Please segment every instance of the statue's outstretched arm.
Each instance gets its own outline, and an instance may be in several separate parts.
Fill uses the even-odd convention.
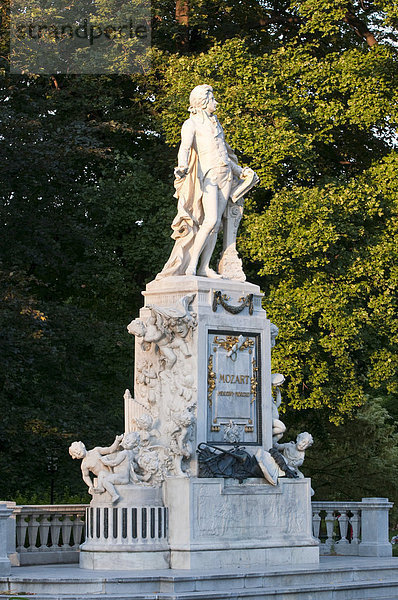
[[[273,447],[280,451],[288,447],[288,443],[284,443],[280,444],[278,443],[274,443]]]
[[[112,458],[108,456],[104,457],[102,460],[103,463],[108,466],[114,467],[118,465],[124,460],[125,456],[125,451],[124,451],[117,453],[116,457]]]
[[[102,455],[110,454],[117,451],[118,448],[122,439],[123,439],[123,435],[117,435],[112,445],[108,447],[97,447],[98,452]]]

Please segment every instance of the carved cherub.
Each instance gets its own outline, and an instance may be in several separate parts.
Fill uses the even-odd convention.
[[[194,421],[194,415],[188,410],[184,410],[183,412],[177,413],[174,412],[172,416],[172,423],[170,427],[170,452],[173,462],[173,470],[177,476],[185,477],[186,475],[182,469],[182,459],[191,457],[192,450],[192,446],[189,439],[191,431],[191,427]]]
[[[177,356],[175,350],[179,349],[186,358],[192,356],[185,339],[190,331],[196,327],[196,314],[189,312],[189,305],[193,301],[195,294],[184,297],[177,302],[176,306],[171,307],[147,306],[150,311],[150,316],[145,322],[139,319],[133,320],[127,327],[129,333],[143,338],[142,344],[143,350],[149,350],[154,344],[166,366],[169,369],[173,368],[177,360]]]
[[[194,382],[194,377],[192,373],[185,373],[181,370],[175,369],[173,372],[173,376],[170,382],[171,388],[175,396],[180,396],[184,404],[188,409],[193,407],[196,402],[193,396],[193,392],[195,391]]]
[[[95,490],[92,480],[90,477],[90,472],[99,477],[100,471],[110,472],[110,468],[104,464],[103,459],[104,456],[115,453],[119,449],[120,443],[123,439],[123,435],[118,435],[111,446],[107,447],[96,447],[88,451],[87,450],[83,442],[77,441],[72,443],[69,448],[69,453],[73,459],[82,459],[81,468],[83,480],[89,488],[88,493],[93,494]]]
[[[135,421],[140,433],[141,443],[141,447],[145,447],[149,446],[150,442],[153,437],[159,437],[160,435],[159,431],[153,427],[153,418],[147,412],[134,419]]]
[[[145,400],[152,406],[156,404],[157,398],[158,379],[157,374],[153,367],[153,363],[150,361],[143,361],[142,364],[138,364],[136,368],[137,370],[136,383],[142,386],[141,391],[141,397]]]
[[[271,344],[271,348],[273,348],[275,346],[276,342],[276,337],[277,337],[279,333],[279,329],[275,324],[271,323],[270,324],[270,328]]]
[[[313,438],[311,434],[307,432],[302,432],[297,437],[295,442],[293,441],[281,444],[277,443],[274,444],[274,448],[281,452],[288,466],[297,474],[299,478],[304,478],[304,474],[299,469],[303,464],[305,457],[305,452],[313,443]]]
[[[173,350],[180,346],[186,356],[190,356],[186,343],[183,339],[174,339],[174,334],[163,326],[161,318],[158,317],[152,308],[151,315],[145,323],[141,319],[136,319],[131,322],[128,327],[128,332],[143,339],[142,346],[144,350],[150,350],[152,343],[156,346],[167,367],[171,369],[176,362],[177,356]]]
[[[142,481],[153,485],[161,482],[164,476],[163,467],[164,460],[161,460],[161,452],[164,453],[165,449],[159,446],[157,447],[141,447],[137,460],[139,466],[143,472]]]
[[[118,451],[114,457],[109,456],[105,456],[101,459],[105,466],[113,468],[113,472],[101,471],[98,477],[98,486],[95,491],[102,494],[105,490],[110,492],[112,503],[115,503],[120,497],[114,486],[115,484],[122,485],[128,484],[131,481],[138,483],[141,479],[136,472],[137,464],[136,459],[138,454],[138,450],[140,442],[140,434],[137,432],[124,433],[121,443],[123,450]]]

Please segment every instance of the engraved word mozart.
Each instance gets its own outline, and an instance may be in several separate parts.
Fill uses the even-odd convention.
[[[222,383],[248,384],[250,379],[250,375],[221,374],[219,376],[219,381]]]

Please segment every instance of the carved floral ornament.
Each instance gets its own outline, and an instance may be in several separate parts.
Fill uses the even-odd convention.
[[[227,351],[227,355],[231,360],[236,361],[238,351],[241,352],[248,349],[250,355],[252,352],[252,348],[254,345],[254,340],[247,337],[245,338],[243,335],[237,336],[226,335],[224,339],[217,336],[215,336],[213,340],[214,348],[214,352],[218,351],[217,350],[217,346],[222,347]]]
[[[215,313],[219,304],[228,312],[232,314],[238,314],[243,311],[244,307],[249,307],[249,315],[252,315],[254,310],[253,303],[253,294],[249,294],[245,297],[243,296],[239,298],[240,305],[234,305],[228,304],[230,297],[226,294],[224,294],[220,291],[214,291],[213,296],[213,300],[212,309]]]
[[[253,370],[253,375],[251,379],[251,392],[252,396],[251,400],[251,404],[253,404],[255,400],[257,392],[258,380],[258,366],[257,368],[255,359],[252,360]]]
[[[212,405],[212,395],[214,390],[216,386],[216,374],[213,370],[213,355],[209,355],[208,366],[208,401],[210,408]]]

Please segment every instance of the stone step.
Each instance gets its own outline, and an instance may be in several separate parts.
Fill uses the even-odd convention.
[[[84,594],[40,593],[33,596],[34,600],[97,600],[102,597],[108,600],[396,600],[398,596],[398,580],[388,582],[374,581],[347,583],[343,583],[332,585],[318,585],[302,587],[294,586],[276,589],[266,588],[249,589],[245,588],[227,591],[206,591],[183,593],[150,593],[106,594],[94,593]],[[23,597],[18,597],[18,593],[8,595],[0,594],[0,600],[23,600]]]
[[[0,599],[16,597],[20,594],[34,594],[35,600],[92,600],[96,599],[117,600],[227,600],[243,599],[263,600],[371,600],[398,599],[398,559],[343,559],[327,557],[319,566],[271,568],[260,571],[230,573],[223,571],[208,573],[179,571],[172,574],[168,571],[144,573],[118,572],[101,572],[82,570],[74,566],[15,567],[10,578],[0,578]]]

